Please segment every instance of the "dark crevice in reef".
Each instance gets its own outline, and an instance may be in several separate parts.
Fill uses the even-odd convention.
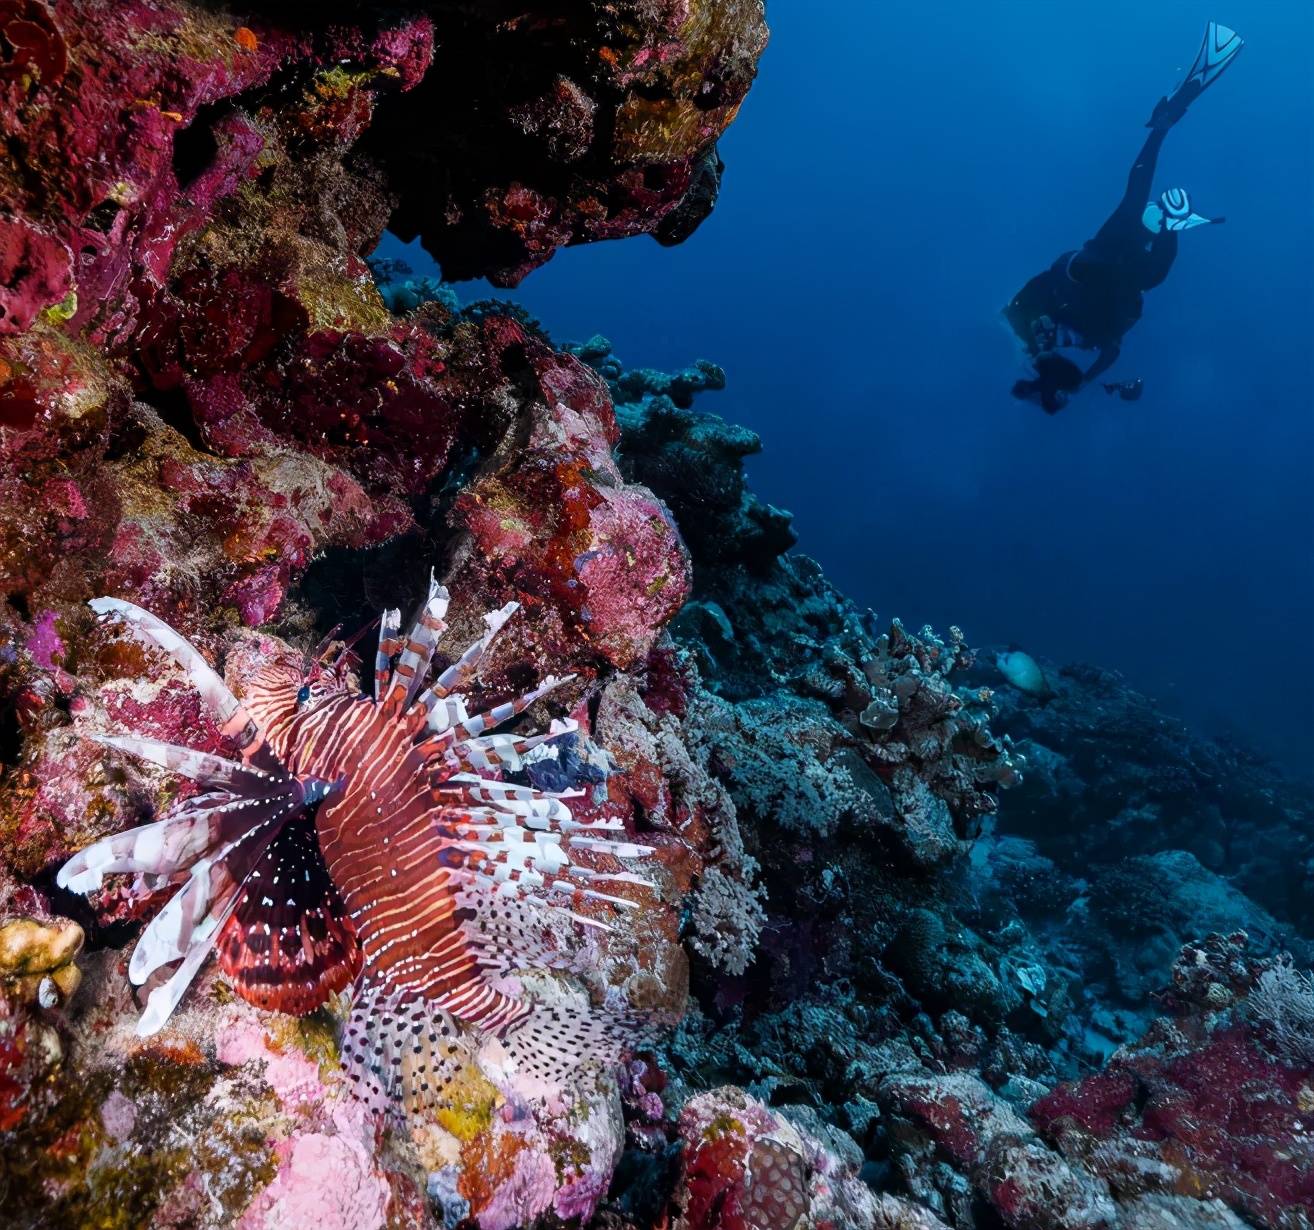
[[[189,445],[199,453],[205,454],[211,451],[198,424],[189,399],[185,391],[179,387],[167,388],[148,387],[137,390],[140,399],[157,411],[164,422],[182,435]],[[135,431],[130,428],[126,431],[120,430],[112,446],[115,452],[124,455],[133,448],[132,442],[141,432],[139,426]]]
[[[21,755],[23,743],[22,732],[14,700],[0,691],[0,774],[16,763]]]
[[[212,165],[219,150],[219,145],[215,135],[215,125],[234,110],[231,101],[225,100],[200,106],[191,123],[177,132],[173,139],[172,167],[179,186],[184,192]]]

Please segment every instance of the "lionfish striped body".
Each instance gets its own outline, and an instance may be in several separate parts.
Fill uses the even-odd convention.
[[[632,907],[613,884],[648,885],[638,874],[592,868],[587,857],[641,858],[652,851],[627,841],[620,820],[581,823],[571,815],[567,793],[547,793],[500,779],[536,747],[576,728],[567,720],[534,737],[490,733],[564,681],[552,677],[514,701],[471,715],[464,692],[515,603],[485,617],[486,634],[430,682],[430,670],[448,602],[447,591],[433,582],[409,636],[401,637],[399,611],[383,613],[372,697],[351,688],[343,654],[333,664],[274,661],[262,668],[239,701],[192,647],[170,627],[129,603],[99,598],[92,607],[175,659],[208,702],[239,755],[233,760],[139,738],[104,738],[104,743],[193,779],[200,788],[154,823],[102,840],[72,858],[58,873],[61,886],[89,893],[107,873],[136,872],[142,892],[175,882],[182,885],[146,930],[130,961],[129,976],[138,986],[164,965],[180,962],[172,976],[153,991],[138,1026],[143,1035],[162,1027],[213,946],[239,993],[258,1006],[305,1014],[351,983],[354,1000],[342,1047],[344,1063],[363,1097],[379,1108],[440,1106],[445,1085],[487,1035],[498,1036],[512,1062],[535,1082],[559,1083],[586,1058],[615,1058],[631,1025],[614,1013],[546,1007],[505,977],[519,970],[570,968],[579,955],[581,929],[607,925],[571,910],[576,896]]]

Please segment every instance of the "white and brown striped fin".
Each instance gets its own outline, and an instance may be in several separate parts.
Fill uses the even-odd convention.
[[[383,696],[384,703],[394,706],[398,713],[405,711],[416,698],[427,676],[438,640],[447,625],[443,620],[451,597],[445,587],[439,585],[431,572],[427,597],[397,655],[397,660]]]
[[[455,693],[441,699],[428,689],[423,689],[417,697],[417,702],[427,710],[426,725],[430,732],[440,737],[448,734],[451,728],[467,720],[469,716],[465,698],[461,693]]]
[[[176,879],[184,882],[145,929],[129,962],[129,979],[140,986],[157,970],[175,962],[182,962],[167,981],[152,992],[137,1028],[141,1037],[157,1032],[176,1006],[238,904],[247,879],[258,875],[262,858],[289,820],[326,795],[328,786],[314,778],[295,779],[282,771],[272,772],[157,741],[132,738],[106,738],[106,744],[196,778],[209,789],[180,803],[163,820],[106,838],[74,856],[59,871],[56,882],[72,891],[90,892],[100,887],[104,874],[137,872],[139,891]]]
[[[374,691],[375,701],[382,701],[386,695],[388,683],[392,673],[392,664],[394,657],[401,651],[401,617],[400,608],[384,609],[381,614],[378,647],[376,653]]]
[[[57,872],[57,885],[72,892],[88,894],[101,888],[105,874],[135,874],[144,877],[139,891],[150,892],[189,868],[208,851],[224,844],[226,826],[229,839],[247,826],[245,799],[226,793],[218,792],[192,796],[164,819],[105,837],[72,856]]]
[[[471,644],[457,660],[444,670],[427,690],[440,700],[462,689],[473,679],[494,639],[508,620],[519,608],[520,603],[512,601],[496,611],[485,614],[484,619],[486,630],[483,636]]]
[[[263,734],[258,725],[216,672],[184,637],[162,620],[130,602],[106,597],[93,599],[88,605],[103,619],[120,623],[135,640],[164,652],[177,663],[218,721],[225,737],[233,740],[244,760],[260,764],[268,758]]]
[[[206,853],[240,836],[253,826],[252,810],[261,800],[291,791],[293,783],[287,776],[157,740],[129,737],[91,736],[96,742],[174,771],[200,783],[204,791],[180,802],[161,820],[106,837],[72,856],[57,873],[57,884],[72,891],[86,894],[100,888],[105,874],[136,873],[147,877],[143,890],[160,884],[187,870]]]
[[[287,773],[262,768],[182,746],[143,737],[92,735],[91,740],[150,762],[199,783],[206,788],[250,795],[264,794],[291,780]]]
[[[177,960],[181,962],[165,983],[153,989],[137,1026],[138,1037],[152,1036],[164,1025],[213,948],[219,933],[238,903],[240,887],[277,832],[277,808],[271,802],[266,817],[257,822],[257,827],[194,864],[189,879],[145,930],[131,957],[128,976],[135,985],[143,985],[154,971]]]
[[[536,748],[578,730],[578,723],[573,719],[552,721],[548,732],[532,736],[520,736],[504,733],[468,738],[450,748],[448,754],[449,761],[460,771],[471,771],[476,773],[515,772],[524,768],[524,755]]]
[[[481,736],[484,731],[495,729],[522,713],[537,701],[559,687],[573,680],[575,675],[557,676],[547,676],[537,688],[514,699],[466,718],[458,722],[447,731],[438,732],[439,736],[448,735],[456,744]]]
[[[238,835],[205,853],[190,866],[188,880],[147,926],[129,962],[129,979],[140,986],[157,968],[183,958],[195,938],[214,940],[210,930],[201,928],[212,911],[225,910],[231,895],[243,884],[294,805],[291,792],[284,796],[256,802],[245,813],[252,822]]]

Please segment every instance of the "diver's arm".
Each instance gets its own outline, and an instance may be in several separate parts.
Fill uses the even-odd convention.
[[[1116,362],[1120,354],[1120,347],[1115,344],[1099,348],[1099,353],[1095,361],[1083,376],[1083,385],[1091,383],[1095,381]]]

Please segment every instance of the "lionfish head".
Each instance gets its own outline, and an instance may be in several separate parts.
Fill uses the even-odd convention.
[[[338,639],[339,626],[334,628],[309,655],[293,651],[265,661],[262,666],[262,681],[271,701],[276,697],[280,701],[273,708],[282,708],[290,714],[305,712],[335,697],[345,694],[355,696],[360,694],[359,669],[362,660],[353,650],[354,644],[372,624],[347,641]]]

